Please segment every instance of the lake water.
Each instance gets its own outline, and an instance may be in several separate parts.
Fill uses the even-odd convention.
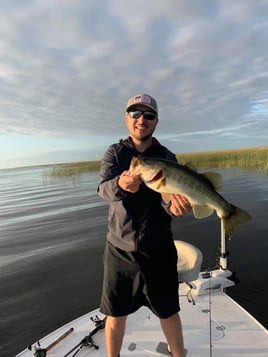
[[[83,174],[77,181],[72,179],[54,180],[43,179],[42,172],[49,168],[35,167],[0,170],[0,356],[11,357],[35,341],[61,325],[98,306],[101,289],[102,275],[102,252],[106,234],[107,206],[96,194],[98,179],[98,173]],[[243,306],[264,325],[268,326],[267,300],[268,296],[268,274],[266,257],[268,245],[268,178],[267,174],[229,169],[220,170],[224,180],[224,187],[220,192],[229,201],[247,210],[253,217],[250,223],[239,227],[233,239],[227,243],[227,249],[230,253],[229,260],[229,267],[241,282],[228,290],[228,294]],[[202,220],[196,220],[191,215],[173,220],[174,238],[188,241],[201,249],[204,256],[204,268],[216,266],[215,257],[220,240],[220,223],[216,215]]]

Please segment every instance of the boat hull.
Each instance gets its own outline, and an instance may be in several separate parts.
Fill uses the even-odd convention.
[[[211,355],[219,357],[228,356],[236,357],[251,356],[266,357],[268,353],[268,347],[267,330],[245,310],[226,294],[222,291],[214,292],[209,295],[201,295],[195,296],[194,291],[185,283],[180,285],[179,293],[180,293],[181,315],[186,353],[187,357],[207,356]],[[161,330],[158,318],[147,307],[143,307],[128,317],[126,332],[120,356],[133,356],[137,357],[169,355],[165,338]],[[45,349],[72,328],[71,332],[52,348],[46,352],[46,357],[63,357],[97,326],[92,320],[97,316],[101,319],[105,317],[97,309],[67,324],[40,340],[41,348]],[[104,329],[99,329],[93,337],[94,346],[79,346],[68,355],[72,356],[80,348],[76,356],[106,357]],[[26,350],[16,356],[19,357],[28,357],[33,356],[33,351]]]

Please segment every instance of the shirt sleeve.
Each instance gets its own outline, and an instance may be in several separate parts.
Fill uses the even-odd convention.
[[[174,217],[174,215],[172,214],[170,210],[171,202],[166,203],[162,198],[161,204],[163,208],[170,216]],[[166,159],[172,161],[176,162],[176,163],[178,162],[175,154],[168,150],[167,149],[166,155]]]
[[[106,152],[101,162],[100,169],[100,181],[97,192],[101,198],[108,202],[119,201],[128,196],[129,193],[120,188],[118,181],[122,171],[120,168],[117,156],[114,147],[110,146]]]

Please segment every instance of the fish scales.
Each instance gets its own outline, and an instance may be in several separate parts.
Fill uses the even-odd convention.
[[[198,219],[207,217],[215,211],[220,219],[222,219],[226,234],[229,237],[233,235],[238,225],[249,221],[251,217],[247,212],[233,205],[223,198],[215,189],[220,187],[222,182],[220,175],[212,172],[200,174],[187,166],[161,159],[138,158],[134,157],[131,162],[129,170],[129,175],[139,175],[143,182],[151,189],[161,194],[164,201],[169,202],[171,194],[180,194],[185,196],[189,201],[193,209],[193,214]]]

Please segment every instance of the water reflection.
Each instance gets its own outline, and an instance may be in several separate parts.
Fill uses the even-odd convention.
[[[0,318],[3,332],[0,336],[0,355],[10,355],[24,348],[26,339],[29,343],[36,339],[36,333],[46,334],[58,326],[97,306],[101,287],[102,259],[102,249],[106,234],[107,206],[96,194],[99,173],[82,174],[78,183],[71,180],[42,180],[42,168],[27,168],[13,170],[1,170],[0,183],[0,286]],[[231,270],[236,272],[241,283],[229,290],[229,294],[245,307],[264,324],[268,326],[267,310],[266,306],[268,273],[266,268],[266,254],[268,246],[268,179],[266,174],[235,169],[216,170],[222,174],[224,183],[220,193],[230,202],[246,210],[252,215],[252,219],[248,224],[239,226],[234,238],[226,246],[230,252],[229,263]],[[199,247],[203,251],[205,268],[216,264],[215,256],[218,249],[220,238],[220,223],[216,214],[205,219],[197,220],[191,215],[173,220],[174,239],[183,239]],[[9,331],[13,331],[14,340],[10,341]]]

